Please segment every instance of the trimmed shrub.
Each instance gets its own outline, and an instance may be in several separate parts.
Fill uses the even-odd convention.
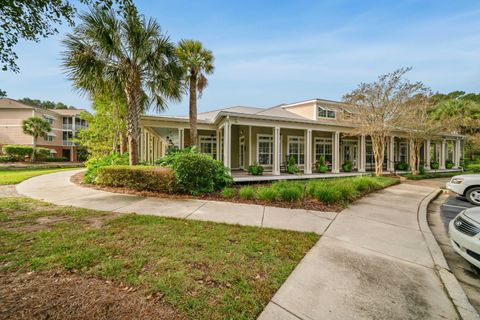
[[[10,155],[0,155],[0,163],[3,162],[13,162],[18,160],[14,157]]]
[[[408,164],[406,162],[402,161],[396,164],[396,170],[404,171],[408,169]]]
[[[292,154],[289,158],[287,168],[288,173],[293,174],[295,174],[299,172],[299,169],[296,163],[295,159],[293,155]]]
[[[249,200],[254,199],[255,193],[254,188],[250,186],[243,186],[239,191],[239,197],[242,199],[247,199]]]
[[[47,148],[40,147],[36,147],[35,151],[36,153],[36,159],[39,160],[43,160],[50,157],[51,155],[51,150]]]
[[[226,187],[228,188],[224,188],[221,192],[222,197],[227,198],[233,198],[236,194],[236,189],[234,188]]]
[[[352,167],[353,165],[351,161],[347,160],[342,164],[342,170],[345,172],[350,172],[352,171]]]
[[[318,173],[326,173],[328,170],[328,166],[326,164],[325,157],[322,155],[321,155],[316,165]]]
[[[4,145],[2,148],[3,153],[10,156],[14,157],[17,161],[23,161],[26,156],[31,156],[33,149],[31,146],[23,145]]]
[[[264,201],[274,201],[276,200],[278,196],[278,192],[275,188],[269,187],[258,187],[256,190],[255,195],[256,199]]]
[[[186,154],[198,153],[196,148],[195,146],[193,147],[187,147],[183,149],[179,149],[175,147],[169,148],[166,155],[163,157],[155,161],[155,164],[161,166],[169,166],[174,167],[176,164],[179,158]]]
[[[256,163],[248,167],[248,173],[252,174],[253,175],[262,175],[264,170],[263,166],[260,165]]]
[[[68,158],[64,157],[48,157],[44,159],[43,160],[43,161],[48,162],[68,162],[69,160]]]
[[[432,168],[430,169],[437,170],[439,169],[439,163],[437,162],[431,162],[430,167]]]
[[[85,164],[87,168],[87,170],[84,177],[84,181],[88,183],[95,183],[98,175],[98,170],[103,167],[114,165],[129,165],[128,153],[122,154],[117,153],[113,153],[102,157],[89,159]]]
[[[446,163],[446,169],[450,169],[453,168],[454,164],[452,161],[447,160]]]
[[[233,180],[221,162],[215,160],[209,155],[198,153],[182,153],[176,160],[172,167],[176,175],[178,184],[182,192],[193,194],[207,193],[212,192],[232,184]]]
[[[147,191],[171,193],[175,191],[176,187],[176,182],[175,175],[170,168],[162,168],[150,166],[113,165],[99,168],[98,173],[97,182],[99,185],[115,187],[124,187],[135,190],[142,191]]]

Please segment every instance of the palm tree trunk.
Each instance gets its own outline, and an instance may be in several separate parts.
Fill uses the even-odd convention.
[[[36,149],[37,141],[37,137],[34,136],[33,139],[33,145],[32,154],[30,158],[30,162],[34,162],[35,160]]]
[[[138,149],[139,127],[139,119],[140,109],[136,95],[132,91],[125,89],[127,104],[127,132],[128,136],[129,158],[129,164],[134,165],[138,164]]]
[[[195,146],[197,145],[197,75],[193,72],[189,80],[189,107],[189,112],[190,134],[190,145]]]

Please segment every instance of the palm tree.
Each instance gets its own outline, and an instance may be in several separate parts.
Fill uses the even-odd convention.
[[[182,71],[177,61],[175,45],[170,42],[169,38],[162,33],[159,24],[153,19],[147,19],[138,13],[134,6],[127,6],[120,18],[113,10],[94,9],[80,16],[81,22],[75,29],[73,34],[68,34],[63,43],[66,48],[63,58],[63,65],[70,80],[72,80],[76,89],[83,93],[87,93],[93,96],[97,93],[111,90],[111,96],[115,97],[120,91],[127,106],[127,123],[130,165],[138,164],[139,116],[152,105],[158,112],[166,109],[168,100],[175,101],[181,101],[181,81]]]
[[[22,121],[22,129],[24,133],[33,137],[33,147],[32,154],[30,159],[31,163],[35,161],[36,149],[37,141],[38,137],[43,137],[47,135],[51,130],[50,124],[46,121],[38,117],[31,117]]]
[[[186,77],[186,81],[189,87],[189,110],[190,132],[190,142],[193,146],[197,144],[197,90],[200,97],[208,82],[204,74],[212,74],[214,70],[214,58],[212,51],[205,49],[200,41],[192,40],[180,40],[177,50],[177,54],[181,65]]]

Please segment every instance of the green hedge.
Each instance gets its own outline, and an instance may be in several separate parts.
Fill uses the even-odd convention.
[[[33,147],[25,145],[5,145],[1,148],[4,154],[11,157],[15,161],[23,161],[26,156],[30,157],[33,151]],[[50,149],[41,147],[36,147],[36,152],[37,160],[42,160],[49,157],[51,153]]]
[[[103,167],[115,165],[128,165],[129,161],[128,154],[113,153],[106,156],[96,158],[92,158],[88,160],[85,164],[87,168],[87,170],[84,177],[84,181],[88,183],[94,183],[96,182],[99,169]]]
[[[133,190],[172,193],[176,191],[176,181],[174,172],[169,168],[164,167],[144,166],[115,165],[99,168],[98,172],[97,184],[105,186],[118,187],[125,187]]]

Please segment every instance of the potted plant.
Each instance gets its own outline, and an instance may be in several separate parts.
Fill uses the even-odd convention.
[[[293,155],[290,155],[288,162],[287,168],[287,172],[291,174],[295,174],[299,172],[298,166],[296,164],[295,159]]]
[[[439,168],[439,163],[435,161],[432,161],[430,165],[430,168],[434,170],[440,169]]]
[[[254,164],[248,167],[248,173],[252,175],[262,175],[264,170],[263,166],[259,165],[258,163],[254,163]]]
[[[323,155],[321,155],[317,163],[317,171],[320,173],[326,173],[328,171],[328,167],[326,163],[325,158]]]
[[[352,170],[352,162],[350,160],[346,160],[342,165],[342,170],[345,172],[351,172]]]
[[[446,168],[448,169],[452,169],[454,165],[454,163],[452,161],[448,160],[446,162]]]
[[[408,165],[405,161],[401,161],[396,164],[396,170],[404,171],[408,170]]]

